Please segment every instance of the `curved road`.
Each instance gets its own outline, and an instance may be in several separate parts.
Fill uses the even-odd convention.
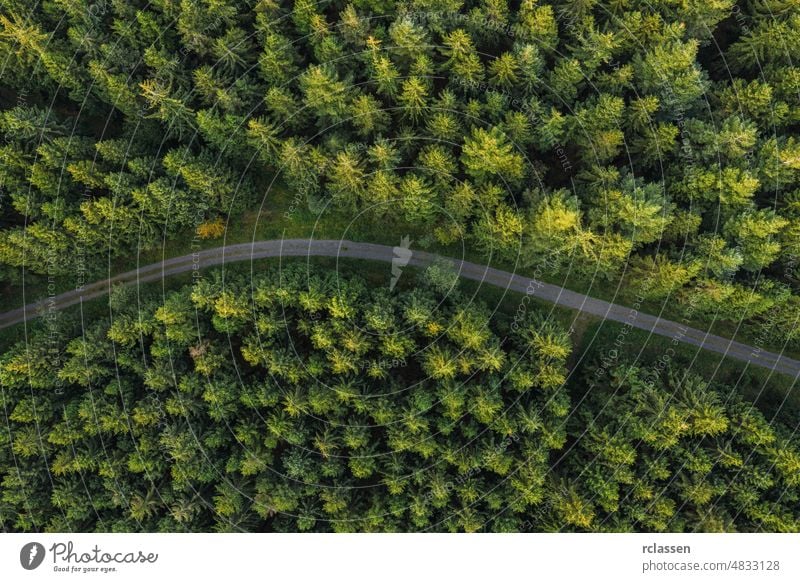
[[[48,311],[57,310],[105,295],[114,285],[154,282],[173,275],[231,262],[277,257],[293,257],[316,256],[350,258],[389,262],[396,260],[398,266],[410,265],[424,268],[438,256],[426,252],[368,243],[332,240],[286,239],[231,245],[210,249],[145,266],[90,285],[30,304],[18,309],[0,314],[0,329],[37,317]],[[692,345],[794,377],[800,376],[800,361],[734,341],[674,322],[526,277],[469,262],[454,260],[454,266],[462,277],[519,292],[549,302],[670,338],[675,341]]]

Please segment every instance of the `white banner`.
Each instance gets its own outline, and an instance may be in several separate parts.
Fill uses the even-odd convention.
[[[800,580],[800,534],[456,534],[25,534],[1,534],[0,539],[0,581],[67,580],[152,581],[188,576],[198,580],[315,580],[356,582],[454,580],[488,582],[502,580],[615,580],[704,580],[724,582],[738,579],[763,581]]]

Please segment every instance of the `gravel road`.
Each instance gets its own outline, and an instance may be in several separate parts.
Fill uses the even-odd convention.
[[[158,281],[173,275],[226,263],[275,257],[336,257],[391,262],[396,256],[403,257],[399,263],[420,267],[430,264],[437,256],[426,252],[414,250],[401,250],[395,255],[395,247],[376,244],[337,240],[285,239],[238,244],[214,248],[148,265],[59,295],[29,304],[21,308],[0,314],[0,329],[24,322],[53,309],[58,310],[108,294],[112,287],[119,284],[139,284]],[[601,300],[554,285],[504,271],[465,261],[453,260],[454,265],[461,277],[527,294],[542,300],[647,331],[794,377],[800,376],[800,362],[788,357],[744,344],[672,321],[636,311],[628,307]]]

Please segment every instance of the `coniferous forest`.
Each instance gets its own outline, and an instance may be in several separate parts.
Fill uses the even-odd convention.
[[[410,232],[415,245],[446,256],[464,256],[661,314],[797,357],[800,352],[800,0],[322,0],[0,0],[0,282],[5,312],[42,296],[115,275],[141,254],[162,260],[193,253],[195,241],[217,245],[255,240],[261,227],[243,228],[252,215],[271,232],[316,238],[319,223],[345,239],[353,222],[375,224],[373,241],[393,245]],[[471,292],[444,264],[405,272],[398,286],[375,282],[373,264],[351,267],[285,259],[240,270],[206,269],[201,276],[157,288],[115,286],[98,309],[34,322],[0,339],[0,531],[442,531],[446,532],[631,531],[800,531],[800,413],[775,401],[766,406],[731,377],[666,360],[661,365],[634,349],[584,351],[568,320],[543,303],[499,310],[500,299]]]

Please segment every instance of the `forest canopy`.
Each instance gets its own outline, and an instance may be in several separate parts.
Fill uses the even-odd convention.
[[[484,262],[586,284],[621,303],[663,305],[689,322],[718,323],[758,336],[758,344],[800,351],[800,291],[797,274],[800,228],[800,0],[403,0],[0,0],[0,281],[6,298],[25,290],[101,279],[139,253],[161,250],[161,259],[193,252],[193,239],[218,240],[253,216],[273,222],[271,231],[316,236],[316,218],[333,214],[342,226],[368,220],[390,244],[415,231],[415,244],[443,255],[479,255]],[[439,265],[397,293],[359,276],[288,264],[254,269],[251,277],[206,272],[191,284],[153,294],[117,287],[104,315],[78,325],[26,329],[26,338],[0,354],[0,530],[25,531],[800,531],[800,443],[790,419],[763,414],[731,387],[673,363],[660,368],[631,354],[574,358],[570,329],[534,306],[518,322],[459,290],[446,266]]]
[[[799,234],[800,143],[795,135],[800,117],[800,15],[796,1],[625,2],[408,0],[301,1],[257,0],[46,0],[33,8],[22,0],[1,0],[0,51],[3,55],[0,166],[0,274],[10,282],[19,281],[20,271],[65,275],[93,257],[126,255],[196,230],[208,239],[221,235],[223,221],[235,222],[245,209],[271,209],[273,178],[308,208],[403,222],[427,233],[425,245],[465,244],[495,258],[534,267],[547,253],[551,269],[568,268],[573,276],[606,280],[632,297],[669,301],[696,320],[746,321],[745,328],[764,324],[773,345],[797,345],[800,308],[795,272]]]
[[[47,329],[0,356],[0,384],[8,430],[0,431],[0,526],[10,531],[799,531],[800,441],[790,426],[765,416],[740,398],[684,369],[621,361],[612,367],[597,359],[585,367],[575,389],[566,387],[566,362],[572,348],[569,332],[539,309],[527,310],[523,317],[498,315],[460,291],[442,295],[431,276],[401,295],[370,286],[356,275],[344,277],[296,264],[284,270],[264,270],[251,279],[215,275],[136,304],[132,288],[117,288],[112,297],[113,319],[102,318],[54,348]]]

